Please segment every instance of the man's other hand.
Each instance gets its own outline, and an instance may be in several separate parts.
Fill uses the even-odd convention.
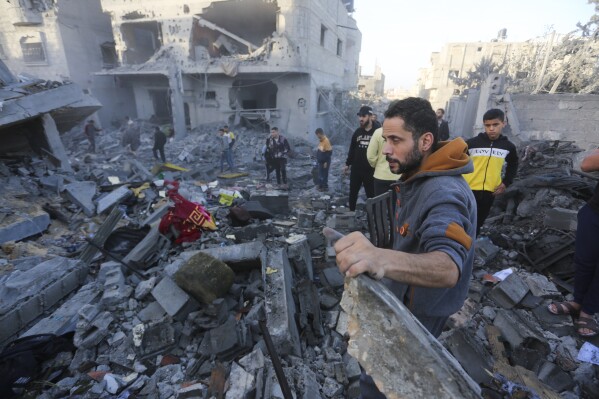
[[[506,187],[504,183],[502,183],[498,186],[497,186],[493,194],[495,196],[500,195],[504,193],[506,189]]]

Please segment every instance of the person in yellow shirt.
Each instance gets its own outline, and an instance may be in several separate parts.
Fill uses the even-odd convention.
[[[317,128],[315,133],[319,141],[316,156],[318,167],[318,191],[328,191],[328,177],[332,156],[332,147],[329,140],[324,133],[323,128]]]
[[[400,175],[397,175],[391,172],[390,167],[385,155],[382,154],[382,150],[384,145],[384,140],[382,136],[383,128],[378,128],[373,134],[367,149],[367,158],[369,163],[374,169],[374,195],[377,196],[382,194],[390,190],[390,185],[396,182]]]

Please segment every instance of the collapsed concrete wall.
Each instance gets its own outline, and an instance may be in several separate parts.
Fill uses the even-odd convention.
[[[172,1],[168,5],[154,0],[125,2],[116,0],[102,0],[102,8],[112,17],[113,33],[120,67],[103,71],[102,75],[116,77],[120,87],[130,88],[138,117],[172,121],[178,138],[185,134],[186,129],[213,122],[254,126],[262,125],[266,131],[271,126],[278,126],[288,135],[303,136],[313,132],[316,127],[330,126],[331,110],[341,97],[356,87],[361,36],[354,19],[349,14],[352,5],[337,0],[317,1],[282,0],[277,2],[258,0],[230,1]]]
[[[580,148],[591,149],[599,147],[599,136],[596,132],[599,124],[599,96],[587,94],[513,94],[512,99],[518,117],[522,139],[557,140],[566,140],[575,141]]]

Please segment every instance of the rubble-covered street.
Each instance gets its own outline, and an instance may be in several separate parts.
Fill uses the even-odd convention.
[[[343,232],[368,229],[361,198],[357,213],[347,211],[347,178],[341,174],[345,148],[336,144],[329,193],[316,191],[311,175],[313,143],[292,140],[293,156],[289,162],[289,190],[267,181],[261,149],[266,133],[236,127],[235,172],[220,177],[216,126],[207,126],[166,145],[167,166],[155,162],[151,152],[153,126],[147,121],[136,121],[141,129],[141,145],[135,156],[120,146],[119,129],[102,131],[97,140],[97,154],[88,153],[86,137],[75,130],[63,137],[74,173],[67,173],[31,153],[16,153],[2,158],[2,214],[1,339],[5,345],[18,336],[68,333],[74,347],[49,357],[42,367],[44,373],[24,386],[26,394],[44,398],[91,397],[286,397],[284,391],[303,398],[358,398],[360,365],[347,352],[348,316],[339,306],[344,284],[321,232],[325,225]],[[576,359],[583,343],[576,335],[569,316],[553,316],[546,311],[547,302],[571,294],[572,262],[576,210],[592,187],[593,180],[569,169],[580,152],[575,143],[537,141],[522,146],[522,160],[518,180],[494,210],[477,243],[477,259],[469,297],[461,312],[453,316],[440,340],[487,395],[517,396],[507,391],[533,389],[544,397],[594,397],[598,395],[596,365]],[[159,234],[159,223],[172,204],[167,198],[168,181],[180,181],[178,192],[186,199],[202,205],[213,215],[216,229],[204,228],[199,239],[175,245],[173,233]]]

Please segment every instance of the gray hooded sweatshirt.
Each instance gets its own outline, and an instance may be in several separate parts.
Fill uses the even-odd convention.
[[[427,158],[416,173],[405,180],[392,185],[396,210],[393,223],[394,233],[394,242],[393,249],[412,254],[426,253],[440,251],[449,255],[460,271],[460,276],[456,285],[450,288],[428,288],[411,286],[387,279],[384,282],[394,293],[428,329],[427,323],[436,318],[445,318],[459,310],[462,306],[466,297],[471,276],[474,257],[474,242],[476,227],[476,202],[472,192],[461,174],[473,172],[473,165],[467,154],[467,144],[460,138],[447,142],[439,143],[440,147]]]

